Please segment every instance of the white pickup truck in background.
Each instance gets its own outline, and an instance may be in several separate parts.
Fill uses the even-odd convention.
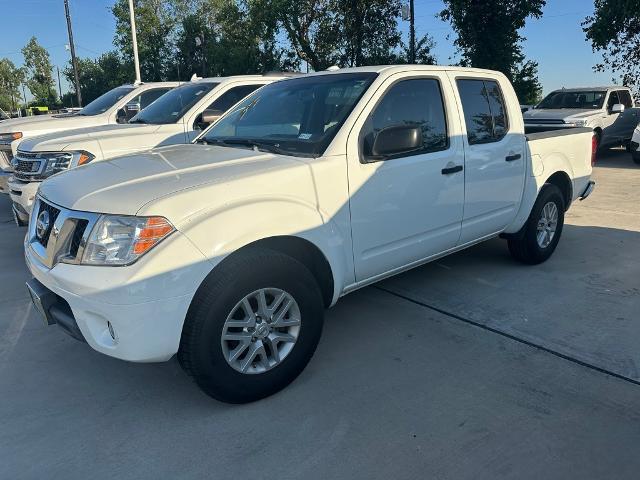
[[[610,86],[603,87],[564,89],[553,91],[539,104],[523,113],[525,125],[528,131],[537,131],[581,127],[587,127],[594,131],[599,148],[623,145],[627,146],[632,137],[634,130],[640,121],[640,109],[635,108],[630,88]]]
[[[14,217],[19,226],[27,224],[37,189],[43,180],[57,173],[86,163],[99,161],[156,147],[190,142],[228,109],[258,88],[274,81],[286,78],[284,74],[268,74],[200,79],[185,84],[166,93],[136,115],[126,124],[116,124],[68,131],[30,138],[21,142],[13,160],[14,172],[8,183],[8,189],[13,203]]]
[[[311,74],[266,85],[238,104],[192,144],[165,147],[75,168],[42,182],[25,239],[25,258],[34,277],[27,285],[36,307],[50,325],[55,323],[99,352],[124,360],[144,362],[165,361],[177,353],[180,363],[206,393],[226,402],[247,402],[267,396],[285,387],[303,370],[313,354],[322,332],[324,310],[344,295],[366,285],[496,236],[504,237],[514,258],[531,265],[548,260],[560,240],[565,212],[573,201],[592,192],[593,131],[587,128],[527,134],[515,92],[506,77],[498,72],[454,67],[404,65],[357,68]]]
[[[18,145],[24,140],[30,137],[68,130],[114,124],[125,123],[141,110],[174,87],[178,86],[180,82],[156,82],[121,86],[107,92],[76,113],[35,116],[6,120],[0,124],[0,192],[7,193],[7,182],[13,171],[12,160],[16,153]]]

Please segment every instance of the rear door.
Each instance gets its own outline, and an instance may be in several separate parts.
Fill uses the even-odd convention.
[[[629,90],[620,90],[615,92],[614,100],[625,106],[625,110],[620,114],[612,114],[617,115],[607,134],[611,141],[622,144],[631,139],[634,130],[640,120],[638,116],[638,109],[634,108],[634,104]],[[609,102],[610,106],[614,105]]]
[[[464,125],[463,141],[465,148],[465,192],[464,211],[459,244],[465,244],[499,232],[512,222],[518,210],[523,193],[525,172],[525,138],[523,134],[523,124],[516,97],[511,88],[504,93],[497,79],[476,77],[458,76],[453,71],[450,75],[457,89]],[[505,94],[510,96],[505,99]]]
[[[404,73],[391,76],[379,89],[382,93],[366,106],[349,134],[348,145],[348,174],[353,245],[356,280],[362,281],[408,265],[455,247],[460,232],[464,195],[463,150],[454,98],[446,73],[432,72],[428,75],[416,77],[415,73]],[[374,157],[371,148],[376,137],[384,128],[407,125],[419,126],[422,131],[423,146],[419,150],[385,157]]]

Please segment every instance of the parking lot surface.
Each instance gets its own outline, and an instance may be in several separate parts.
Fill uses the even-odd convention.
[[[124,363],[99,354],[54,327],[45,327],[32,310],[23,282],[29,277],[22,256],[23,231],[11,222],[7,198],[0,200],[0,478],[244,478],[321,479],[383,478],[496,479],[636,478],[640,469],[640,348],[640,258],[640,170],[622,150],[603,154],[593,175],[599,185],[591,198],[572,207],[557,251],[546,264],[528,268],[512,261],[502,240],[494,240],[347,296],[328,312],[323,339],[309,367],[288,389],[266,400],[243,406],[224,405],[208,398],[183,374],[176,361],[152,365]]]

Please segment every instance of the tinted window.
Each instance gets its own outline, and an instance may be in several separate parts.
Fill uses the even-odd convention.
[[[499,141],[506,133],[508,129],[508,123],[503,96],[497,82],[485,80],[458,80],[457,83],[462,103],[469,144],[475,144]]]
[[[404,125],[417,126],[421,127],[423,138],[423,149],[411,153],[411,155],[442,150],[448,147],[447,129],[442,95],[439,83],[436,79],[412,79],[398,82],[387,91],[370,116],[363,129],[363,152],[366,157],[370,156],[375,136],[384,128]]]
[[[138,102],[140,104],[140,108],[144,109],[160,97],[172,89],[170,88],[160,88],[156,89],[151,89],[146,91],[140,95],[136,97],[134,101]]]
[[[323,153],[357,102],[376,77],[377,73],[363,72],[314,75],[279,81],[269,84],[258,90],[237,105],[208,131],[203,138],[208,142],[222,144],[227,140],[240,141],[269,144],[281,151],[293,155],[319,156]]]
[[[207,93],[217,86],[217,83],[205,82],[194,82],[176,88],[163,95],[154,102],[131,119],[129,123],[166,124],[175,123],[179,120]]]
[[[626,90],[623,90],[619,91],[619,98],[621,103],[627,108],[632,108],[635,106],[634,105],[630,92]]]
[[[536,108],[543,109],[598,109],[602,108],[606,92],[604,91],[554,91],[547,96]]]
[[[208,108],[209,109],[217,110],[225,112],[241,100],[263,85],[246,85],[244,86],[239,86],[231,88],[215,100]]]
[[[615,104],[619,104],[620,102],[618,95],[618,92],[614,91],[610,93],[607,105],[610,110]]]
[[[90,116],[98,115],[105,112],[110,108],[135,89],[135,87],[118,87],[109,91],[96,99],[83,108],[77,115]]]

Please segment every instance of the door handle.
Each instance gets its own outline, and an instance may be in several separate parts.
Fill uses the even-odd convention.
[[[463,166],[461,165],[458,165],[450,167],[444,168],[441,171],[442,174],[445,175],[451,174],[459,172],[463,170]]]
[[[510,155],[506,156],[505,160],[508,162],[514,161],[519,159],[521,158],[521,154],[513,154],[515,155]]]

